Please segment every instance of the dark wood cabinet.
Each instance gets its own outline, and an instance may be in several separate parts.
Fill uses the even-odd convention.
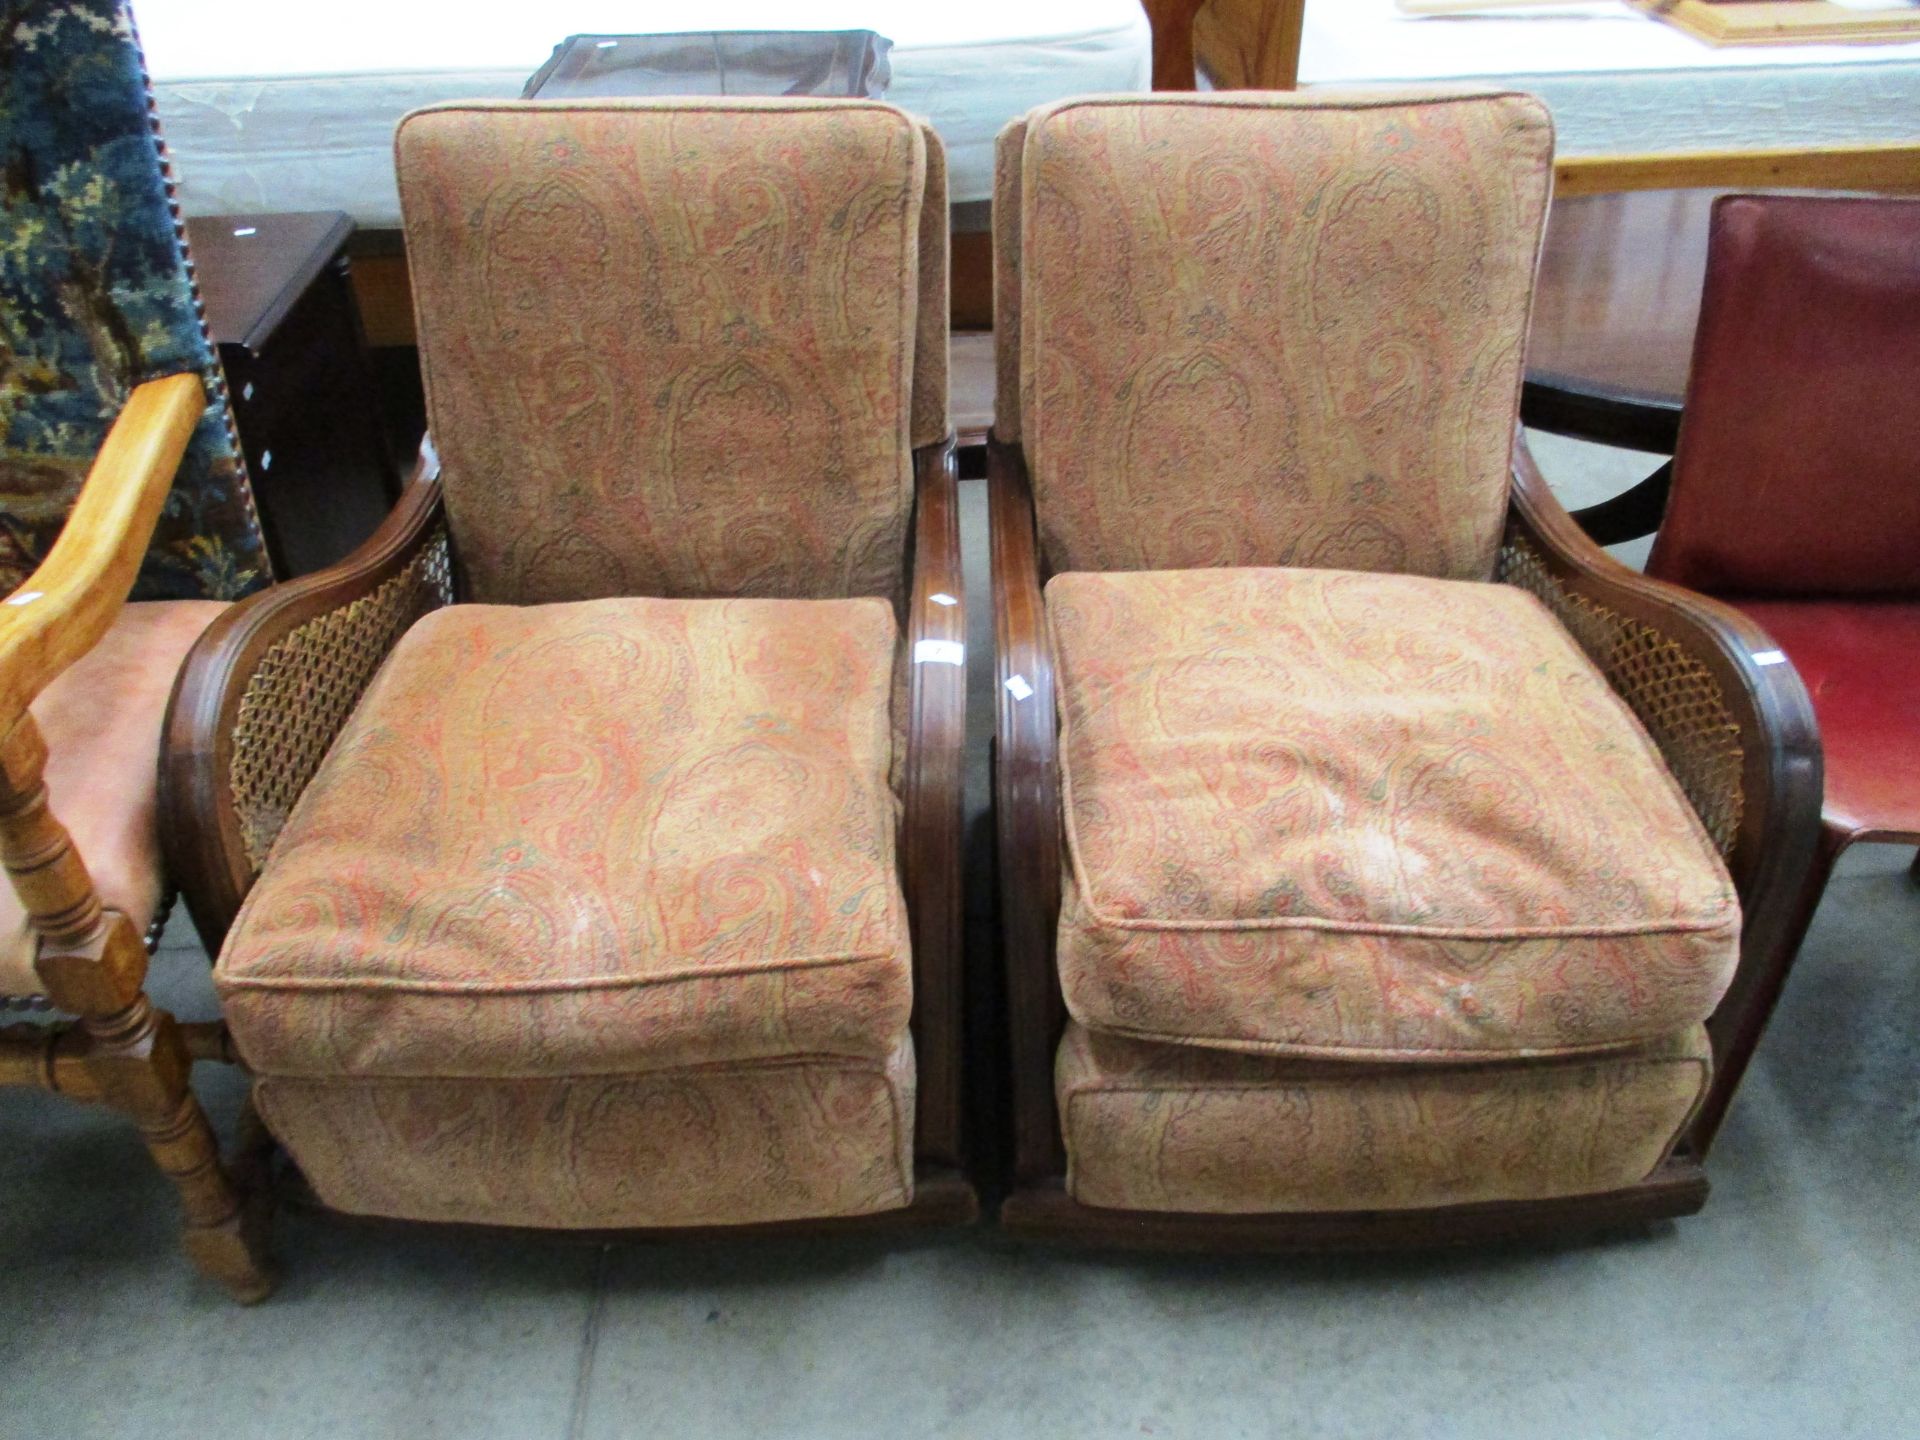
[[[346,245],[355,227],[344,212],[308,212],[201,217],[186,223],[208,324],[227,376],[235,419],[276,575],[283,579],[312,572],[343,559],[377,527],[398,494],[398,475],[387,442],[350,281]]]

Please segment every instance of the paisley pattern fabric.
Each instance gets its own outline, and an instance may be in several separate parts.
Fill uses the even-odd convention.
[[[908,928],[895,857],[896,800],[887,785],[896,625],[885,601],[625,600],[538,607],[455,606],[429,614],[400,640],[290,817],[220,954],[214,975],[234,1037],[256,1073],[277,1077],[574,1077],[803,1056],[886,1062],[906,1032],[912,996]]]
[[[127,8],[116,0],[13,0],[0,19],[0,333],[0,591],[14,591],[29,577],[56,540],[109,428],[138,383],[184,372],[199,372],[211,397],[174,481],[133,593],[136,599],[233,599],[272,578],[249,484],[231,427],[222,375],[201,318],[137,40]]]
[[[1016,197],[1002,189],[997,209],[1021,208],[1020,431],[1030,463],[1044,560],[1051,571],[1285,565],[1490,579],[1503,520],[1532,284],[1551,178],[1552,130],[1545,107],[1529,96],[1347,96],[1316,90],[1300,94],[1072,100],[1028,116]]]
[[[1730,876],[1650,739],[1572,639],[1533,597],[1513,587],[1353,572],[1245,569],[1056,575],[1045,594],[1057,665],[1067,857],[1057,955],[1068,1009],[1093,1029],[1193,1045],[1371,1060],[1542,1055],[1625,1045],[1672,1033],[1707,1017],[1732,979],[1741,919]]]
[[[911,444],[916,448],[940,443],[949,432],[950,219],[944,146],[931,124],[921,119],[918,124],[925,155],[926,174],[918,223],[918,299],[912,373]]]
[[[914,1095],[912,1050],[904,1039],[882,1062],[812,1058],[734,1063],[625,1075],[513,1080],[413,1079],[350,1081],[264,1080],[254,1090],[260,1111],[328,1205],[347,1212],[413,1219],[561,1228],[711,1226],[869,1213],[907,1206],[913,1199],[911,1143]]]
[[[945,377],[945,308],[923,325],[919,273],[923,206],[944,216],[943,165],[928,159],[929,132],[900,112],[876,102],[785,100],[463,104],[417,112],[402,123],[396,144],[429,415],[442,458],[449,526],[475,600],[527,604],[622,595],[900,598],[911,506],[911,424],[944,425],[944,402],[914,401],[917,349],[927,346],[929,384]]]
[[[1249,1213],[1403,1209],[1599,1193],[1638,1183],[1663,1162],[1704,1094],[1711,1069],[1705,1029],[1694,1026],[1620,1054],[1548,1063],[1363,1067],[1145,1044],[1094,1033],[1070,1023],[1059,1054],[1055,1081],[1069,1159],[1068,1190],[1084,1205],[1151,1211]]]
[[[994,337],[996,370],[996,391],[992,433],[1008,445],[1022,440],[1020,405],[1021,393],[1021,163],[1027,132],[1025,117],[1010,122],[996,137],[994,196],[992,208]]]

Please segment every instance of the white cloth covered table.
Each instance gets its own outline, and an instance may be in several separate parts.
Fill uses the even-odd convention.
[[[622,0],[335,0],[326,5],[240,0],[137,0],[136,13],[186,214],[312,209],[344,209],[365,227],[398,225],[391,133],[402,114],[442,99],[515,96],[568,34],[751,29],[870,28],[892,40],[890,101],[933,122],[947,146],[952,199],[986,200],[992,192],[992,138],[1007,120],[1044,101],[1082,93],[1144,90],[1150,75],[1150,30],[1138,0],[974,0],[952,6],[916,0],[711,0],[680,6]]]
[[[1304,84],[1343,84],[1492,78],[1543,97],[1553,112],[1561,154],[1647,153],[1920,139],[1920,43],[1714,47],[1616,1],[1444,17],[1405,15],[1392,0],[1307,0],[1299,75]]]
[[[398,224],[390,141],[394,124],[408,109],[446,99],[514,96],[565,35],[723,29],[870,28],[892,39],[890,101],[932,120],[948,146],[951,198],[962,203],[991,195],[992,138],[1003,123],[1034,105],[1070,95],[1146,89],[1150,72],[1150,31],[1139,0],[714,0],[682,7],[632,0],[334,0],[325,6],[251,0],[138,0],[137,15],[188,215],[270,209],[344,209],[366,227]],[[1406,16],[1389,0],[1308,0],[1300,76],[1309,85],[1487,78],[1541,95],[1553,108],[1562,154],[1601,154],[1920,139],[1920,44],[1710,47],[1615,0],[1532,11],[1438,18]]]

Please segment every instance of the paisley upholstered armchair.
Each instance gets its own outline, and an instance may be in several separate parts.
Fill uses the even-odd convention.
[[[964,1220],[976,1207],[960,1168],[958,878],[964,638],[952,454],[946,419],[946,202],[942,149],[930,129],[878,102],[782,101],[449,105],[408,116],[395,142],[434,447],[393,517],[355,557],[235,610],[194,650],[172,711],[166,795],[181,868],[197,878],[203,930],[221,944],[215,979],[262,1118],[324,1203],[348,1212],[510,1226],[645,1229]]]
[[[1034,112],[1001,135],[996,205],[998,406],[989,460],[998,665],[996,795],[1015,1076],[1016,1184],[1001,1221],[1015,1233],[1163,1247],[1292,1248],[1494,1238],[1687,1214],[1704,1203],[1704,1156],[1779,986],[1784,919],[1810,851],[1821,785],[1806,693],[1761,631],[1727,607],[1627,571],[1585,540],[1543,484],[1515,430],[1528,307],[1553,166],[1550,120],[1529,96],[1319,94],[1070,101]]]

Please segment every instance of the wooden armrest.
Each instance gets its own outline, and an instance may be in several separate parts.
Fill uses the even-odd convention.
[[[30,578],[0,606],[0,735],[9,732],[46,685],[97,644],[112,625],[133,586],[156,523],[207,399],[198,374],[184,373],[137,385],[108,433],[57,541]]]
[[[249,597],[214,622],[191,650],[174,688],[165,725],[160,781],[162,832],[170,872],[178,881],[205,944],[216,951],[288,814],[392,646],[419,616],[452,600],[450,560],[442,514],[438,462],[425,448],[400,502],[369,540],[338,564]]]
[[[901,854],[912,925],[916,1028],[917,1110],[916,1151],[923,1160],[958,1167],[962,1161],[962,1019],[965,1007],[962,953],[963,898],[962,881],[966,666],[966,625],[953,438],[915,452],[916,500],[907,641],[909,709]]]
[[[1016,1180],[1031,1184],[1062,1173],[1064,1157],[1052,1086],[1054,1051],[1065,1017],[1053,953],[1060,901],[1060,803],[1054,686],[1035,529],[1035,511],[1024,457],[1020,447],[992,440],[988,452],[991,548],[996,646],[995,801],[1002,921],[1011,1027]]]
[[[1709,1024],[1716,1060],[1716,1079],[1689,1136],[1693,1153],[1704,1154],[1781,988],[1795,947],[1794,914],[1818,839],[1822,789],[1820,744],[1810,700],[1796,672],[1763,629],[1726,604],[1630,570],[1597,547],[1553,496],[1520,436],[1515,443],[1512,500],[1502,578],[1530,589],[1555,611],[1647,727],[1726,859],[1744,907],[1741,956],[1733,984]]]

